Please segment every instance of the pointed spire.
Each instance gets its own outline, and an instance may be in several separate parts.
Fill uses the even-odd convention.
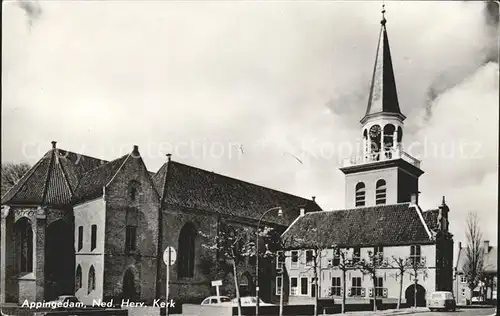
[[[383,113],[397,116],[404,120],[405,116],[400,111],[394,74],[392,61],[386,27],[385,8],[385,4],[382,7],[382,17],[378,43],[375,62],[372,79],[369,95],[367,109],[365,115],[361,121],[362,125],[370,117],[376,114]]]

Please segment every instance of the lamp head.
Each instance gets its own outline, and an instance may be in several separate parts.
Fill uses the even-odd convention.
[[[283,216],[283,212],[281,207],[279,208],[278,209],[278,216],[281,216],[279,217]]]

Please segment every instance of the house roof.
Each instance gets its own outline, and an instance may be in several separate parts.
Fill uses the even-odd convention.
[[[107,161],[56,148],[54,143],[52,148],[2,197],[2,204],[19,205],[35,205],[58,206],[69,204],[74,194],[76,188],[80,179],[84,173],[101,165]]]
[[[102,196],[103,192],[103,188],[107,185],[118,171],[130,154],[128,154],[119,158],[104,164],[83,174],[83,175],[76,189],[73,202],[77,202],[84,201],[96,198]]]
[[[301,248],[313,245],[319,245],[326,247],[337,245],[342,247],[388,245],[405,245],[417,243],[424,244],[434,243],[432,238],[427,231],[425,222],[420,217],[420,210],[409,203],[401,203],[389,205],[379,205],[345,210],[327,211],[306,214],[295,221],[282,236],[287,248]]]
[[[381,25],[372,79],[366,112],[362,122],[370,116],[381,113],[392,114],[405,118],[400,109],[399,105],[393,66],[386,26],[386,19],[382,18]]]
[[[483,258],[483,268],[485,272],[490,273],[497,273],[497,266],[498,262],[497,261],[498,255],[497,251],[498,247],[496,246],[489,246],[487,252]],[[457,259],[457,263],[456,267],[458,272],[463,272],[463,267],[466,261],[466,255],[467,247],[463,247],[459,249]],[[480,249],[484,250],[484,246]]]
[[[212,211],[218,213],[257,220],[268,209],[279,206],[283,209],[283,217],[278,217],[276,212],[269,213],[264,220],[281,224],[288,224],[299,215],[299,207],[305,207],[307,212],[322,210],[314,201],[233,178],[173,161],[169,161],[162,166],[153,179],[163,204],[172,204],[195,209]]]

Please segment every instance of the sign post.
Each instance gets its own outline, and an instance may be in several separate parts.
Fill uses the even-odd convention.
[[[219,287],[222,285],[222,280],[215,280],[217,281],[213,281],[212,280],[211,285],[216,287],[216,292],[218,300],[219,302],[220,300],[220,291]]]
[[[173,247],[168,246],[165,250],[163,254],[163,260],[166,265],[166,295],[165,299],[166,307],[166,315],[169,315],[169,293],[170,271],[170,266],[174,264],[177,256],[176,251]]]

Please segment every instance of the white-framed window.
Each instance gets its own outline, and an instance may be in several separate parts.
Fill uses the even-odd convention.
[[[308,295],[309,281],[308,283],[309,279],[306,277],[301,277],[300,284],[301,282],[301,286],[300,295],[306,295],[306,296]]]
[[[298,268],[299,266],[299,251],[291,251],[291,268]]]
[[[277,295],[281,295],[282,279],[283,281],[282,276],[277,276],[276,279],[276,283],[275,281],[276,287],[275,294]]]
[[[352,283],[351,292],[351,296],[362,296],[362,284],[361,282],[362,278],[360,277],[352,277]]]
[[[341,278],[339,277],[332,277],[331,292],[331,296],[341,296]]]
[[[365,206],[366,190],[365,184],[362,182],[360,182],[356,185],[355,190],[355,206],[358,207]]]
[[[277,251],[276,256],[276,269],[282,269],[284,266],[284,252],[282,251]]]
[[[421,262],[421,246],[419,245],[411,245],[410,254],[410,259],[412,263],[413,264],[417,264]]]
[[[464,296],[466,295],[466,290],[467,289],[463,288],[461,290],[461,295]]]
[[[374,255],[381,255],[379,256],[383,257],[384,249],[384,247],[382,246],[375,246],[374,249]]]
[[[460,282],[463,283],[467,283],[467,281],[466,276],[462,275],[460,277]]]
[[[383,277],[376,277],[375,280],[375,292],[377,297],[383,297],[384,292],[383,283]]]
[[[354,264],[360,261],[361,257],[361,249],[358,247],[354,247],[356,248],[353,248],[352,260]]]
[[[308,266],[312,266],[313,264],[313,251],[311,250],[306,250],[305,254],[306,256],[306,265]]]
[[[385,204],[386,204],[386,181],[382,179],[376,182],[376,205]]]
[[[333,253],[332,266],[334,266],[335,267],[340,265],[340,249],[336,248],[334,250],[333,248]]]
[[[298,295],[298,278],[296,277],[291,277],[290,280],[290,295],[293,296]]]

